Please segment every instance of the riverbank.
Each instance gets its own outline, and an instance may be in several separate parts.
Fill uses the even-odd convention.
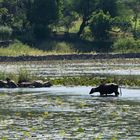
[[[21,56],[0,56],[0,62],[11,62],[26,61],[39,61],[54,60],[85,60],[100,59],[108,59],[123,58],[121,59],[126,58],[140,58],[140,53],[129,53],[125,54],[109,53],[105,53],[101,54],[61,54],[51,55],[35,56],[23,56],[25,55]]]

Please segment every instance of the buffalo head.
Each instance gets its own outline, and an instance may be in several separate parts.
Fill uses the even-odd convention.
[[[92,88],[89,94],[93,94],[92,93],[96,92],[95,89],[96,88]]]

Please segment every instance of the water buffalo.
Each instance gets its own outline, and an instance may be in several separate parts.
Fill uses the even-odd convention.
[[[9,78],[6,78],[8,88],[17,88],[18,86],[14,81]]]
[[[41,80],[37,80],[35,81],[30,82],[26,82],[22,81],[24,82],[20,81],[19,80],[18,84],[19,87],[23,87],[36,88],[46,87],[50,87],[53,85],[48,81],[44,82]]]
[[[7,82],[2,80],[0,80],[0,88],[6,88],[7,86]]]
[[[31,82],[21,82],[17,84],[19,85],[18,86],[22,88],[33,88],[34,87]]]
[[[119,95],[118,88],[119,86],[116,84],[113,83],[109,84],[102,84],[95,88],[92,88],[89,94],[91,94],[95,92],[99,92],[100,94],[100,96],[106,95],[107,96],[109,94],[115,93],[115,96],[118,96]]]
[[[37,81],[33,81],[32,85],[35,87],[39,88],[42,87],[51,87],[53,85],[48,81],[44,82],[41,80],[35,80]]]

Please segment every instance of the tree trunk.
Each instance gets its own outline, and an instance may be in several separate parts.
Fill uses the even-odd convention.
[[[80,37],[84,29],[87,25],[87,19],[85,18],[83,18],[83,20],[80,26],[78,33],[77,32],[78,37]]]
[[[136,33],[137,29],[137,25],[138,15],[136,12],[135,17],[134,30],[134,36],[135,40],[137,37]]]

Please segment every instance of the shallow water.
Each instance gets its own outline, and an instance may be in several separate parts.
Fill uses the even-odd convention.
[[[96,139],[94,138],[103,139],[111,139],[126,140],[136,140],[140,139],[140,89],[130,89],[122,88],[122,96],[116,97],[99,97],[99,93],[94,94],[91,96],[88,94],[91,88],[92,87],[64,87],[60,86],[56,87],[55,86],[50,88],[42,88],[34,89],[36,88],[10,89],[0,89],[0,139],[4,138],[10,140],[28,139],[33,140],[60,139]]]
[[[100,74],[122,75],[140,75],[140,60],[138,59],[122,59],[108,60],[104,59],[106,60],[77,60],[67,61],[69,60],[61,61],[48,61],[34,62],[16,63],[0,63],[0,70],[3,71],[8,72],[12,72],[16,73],[21,69],[25,68],[31,72],[32,73],[43,76],[79,76],[83,75]]]

